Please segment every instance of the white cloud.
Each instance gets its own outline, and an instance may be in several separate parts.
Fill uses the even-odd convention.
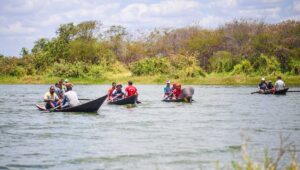
[[[106,0],[16,0],[12,1],[0,1],[0,43],[5,44],[7,37],[13,37],[16,41],[25,43],[25,37],[33,39],[32,43],[40,37],[50,38],[55,35],[55,30],[62,24],[73,22],[76,24],[83,21],[92,20],[102,21],[104,27],[112,25],[121,25],[132,31],[136,29],[140,29],[144,30],[156,27],[182,27],[194,24],[209,28],[214,28],[229,21],[240,18],[263,19],[269,22],[273,23],[288,19],[300,20],[300,0],[292,0],[288,2],[283,0],[253,0],[249,1],[233,0],[157,0],[153,1],[147,0],[139,0],[138,2],[131,0],[126,1]],[[0,46],[1,51],[6,48]],[[22,47],[16,47],[18,50]]]
[[[52,25],[57,25],[62,22],[63,22],[63,18],[59,15],[55,14],[54,15],[50,15],[48,18],[42,21],[38,21],[39,25],[44,27]]]
[[[43,1],[37,0],[28,0],[24,1],[21,1],[21,3],[11,3],[3,6],[4,13],[5,12],[10,13],[22,13],[31,12],[40,9],[43,5]]]
[[[237,1],[235,0],[217,0],[215,1],[211,1],[209,4],[210,7],[215,8],[233,8],[237,7]]]
[[[295,12],[299,12],[300,14],[300,1],[294,1],[293,4],[293,9]]]
[[[281,8],[279,7],[273,7],[275,8],[258,9],[254,8],[244,9],[238,10],[237,14],[239,15],[237,16],[244,17],[258,19],[268,18],[269,19],[278,19],[280,18]]]
[[[172,26],[174,25],[174,18],[178,18],[175,23],[179,24],[178,21],[180,18],[185,17],[186,21],[190,18],[185,16],[191,16],[193,12],[197,10],[201,5],[201,4],[195,1],[173,0],[165,0],[167,1],[163,1],[156,3],[151,4],[141,3],[137,3],[129,4],[118,13],[112,17],[113,20],[121,22],[128,22],[132,23],[135,22],[136,24],[147,23],[152,23],[152,26],[158,26],[165,25]],[[171,23],[171,25],[167,24]],[[173,23],[169,22],[172,21]],[[157,24],[159,25],[154,25]]]
[[[3,16],[0,16],[0,22],[8,21],[7,20],[7,18]]]
[[[197,25],[198,25],[205,28],[215,28],[223,24],[228,21],[228,19],[224,19],[226,18],[210,15],[205,17],[204,17],[201,19],[196,23],[194,24]]]
[[[34,33],[37,32],[37,29],[32,27],[25,27],[21,22],[17,21],[18,22],[15,22],[11,24],[6,27],[2,26],[1,28],[0,26],[0,34],[5,35],[29,35]]]

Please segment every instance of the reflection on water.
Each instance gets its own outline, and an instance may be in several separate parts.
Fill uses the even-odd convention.
[[[90,169],[94,168],[105,169],[185,169],[214,168],[218,162],[221,166],[230,164],[230,160],[240,160],[241,132],[250,136],[249,147],[256,153],[254,157],[261,158],[264,148],[276,149],[279,145],[279,134],[291,134],[291,139],[299,150],[300,132],[300,106],[299,93],[289,93],[285,96],[249,94],[255,89],[248,87],[200,86],[195,86],[194,103],[165,103],[161,102],[163,86],[155,85],[137,85],[142,103],[134,107],[116,106],[104,104],[96,114],[72,113],[52,113],[40,112],[33,105],[41,101],[44,94],[48,89],[48,85],[0,85],[0,130],[1,134],[0,143],[0,169],[10,168],[23,169]],[[88,98],[93,99],[105,94],[109,85],[79,85],[74,88],[80,98]]]

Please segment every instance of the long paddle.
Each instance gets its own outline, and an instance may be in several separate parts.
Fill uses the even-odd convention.
[[[57,111],[55,110],[57,109],[61,106],[59,105],[57,106],[48,110],[51,112]]]
[[[286,91],[289,92],[300,92],[300,91]]]
[[[255,91],[257,92],[251,92],[251,94],[259,93],[259,91]]]
[[[81,99],[77,99],[80,100],[90,100],[92,99],[83,98]]]

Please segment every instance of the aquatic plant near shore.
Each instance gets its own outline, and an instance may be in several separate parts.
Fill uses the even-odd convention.
[[[275,170],[279,169],[296,170],[300,170],[300,165],[298,161],[297,163],[297,158],[296,149],[292,142],[289,142],[289,136],[285,137],[282,136],[284,135],[280,135],[280,143],[277,154],[275,157],[270,154],[268,149],[265,149],[264,154],[264,159],[261,161],[257,161],[252,158],[248,151],[248,139],[244,140],[246,141],[241,147],[242,156],[243,162],[233,161],[231,163],[231,168],[228,169],[241,170]],[[286,162],[281,163],[280,161],[283,160],[284,158]],[[289,158],[288,154],[289,152],[290,156]]]

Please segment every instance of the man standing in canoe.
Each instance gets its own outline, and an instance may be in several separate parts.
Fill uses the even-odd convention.
[[[282,80],[281,76],[279,76],[278,75],[277,80],[275,83],[275,91],[284,90],[286,86],[284,82]]]
[[[129,97],[134,95],[138,95],[137,90],[137,89],[134,85],[133,87],[133,82],[132,81],[128,81],[128,85],[125,90],[126,93],[126,97]]]
[[[108,89],[108,96],[107,100],[110,101],[112,101],[113,97],[112,94],[113,92],[116,88],[116,83],[114,82],[112,82],[112,87]]]
[[[60,107],[62,106],[61,100],[59,98],[56,94],[55,92],[55,88],[54,86],[50,86],[49,92],[47,92],[44,96],[44,102],[46,102],[46,109],[50,109]]]
[[[67,92],[64,94],[63,107],[64,108],[69,107],[73,107],[79,105],[80,103],[78,99],[77,93],[74,91],[72,91],[72,85],[71,83],[67,83],[65,84]]]

